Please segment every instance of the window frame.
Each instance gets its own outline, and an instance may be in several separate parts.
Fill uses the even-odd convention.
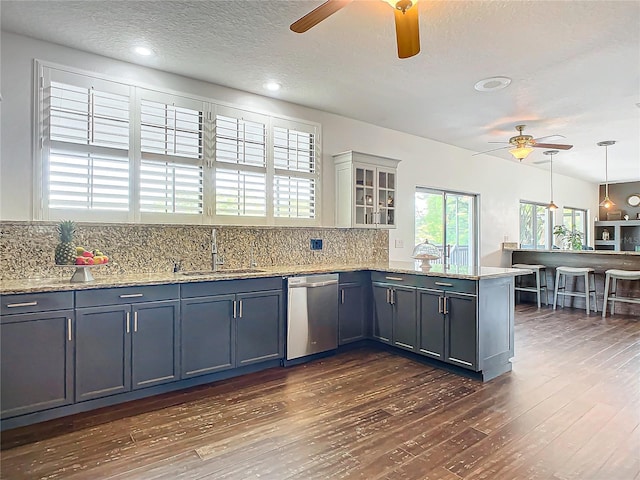
[[[295,226],[320,226],[322,216],[321,200],[322,182],[321,171],[322,159],[322,127],[319,123],[237,105],[215,99],[162,88],[139,81],[115,78],[105,75],[36,59],[34,63],[33,144],[33,192],[32,219],[37,220],[57,220],[67,218],[77,221],[88,221],[104,223],[143,223],[226,224],[272,226],[290,225]],[[50,81],[50,73],[55,70],[56,74],[71,75],[83,78],[88,82],[95,81],[111,82],[128,88],[130,101],[129,122],[129,210],[125,212],[115,212],[71,209],[52,209],[48,207],[47,189],[49,176],[46,166],[50,149],[47,133],[43,127],[48,112],[45,108],[45,87]],[[176,105],[180,106],[177,99],[203,104],[204,132],[202,167],[203,175],[203,211],[201,215],[173,213],[140,212],[140,181],[142,154],[141,147],[141,99],[156,101],[155,98],[176,99]],[[243,111],[249,116],[267,118],[266,189],[266,215],[258,217],[216,215],[215,192],[215,170],[216,166],[214,128],[215,116],[218,111]],[[316,172],[313,176],[315,185],[315,218],[275,217],[273,204],[274,190],[273,125],[289,124],[299,131],[313,130],[314,135]],[[222,168],[227,167],[234,169],[240,166],[229,163],[219,162]]]
[[[553,224],[553,212],[548,208],[548,204],[544,203],[525,200],[520,200],[518,206],[519,228],[519,240],[520,248],[528,248],[538,250],[550,250],[553,246],[552,238]],[[530,205],[537,209],[537,207],[543,207],[545,210],[545,219],[547,226],[545,236],[545,246],[538,246],[537,242],[538,238],[537,234],[533,234],[534,242],[533,246],[524,246],[522,240],[522,205]],[[537,215],[533,215],[532,219],[533,226],[532,224],[533,233],[537,232]]]
[[[588,217],[588,210],[586,209],[567,206],[563,206],[562,213],[562,224],[566,226],[565,223],[565,211],[571,211],[572,224],[571,226],[567,226],[572,232],[575,228],[575,224],[576,214],[583,214],[583,227],[580,232],[582,235],[582,241],[583,245],[588,245],[589,240]]]

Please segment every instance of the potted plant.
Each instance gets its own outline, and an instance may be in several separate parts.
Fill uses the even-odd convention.
[[[582,233],[574,230],[569,230],[566,226],[562,225],[557,225],[554,227],[553,234],[556,235],[563,243],[563,247],[566,249],[578,250],[582,250],[583,241],[582,237]]]

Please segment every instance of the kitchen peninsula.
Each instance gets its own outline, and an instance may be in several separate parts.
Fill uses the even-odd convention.
[[[547,266],[547,281],[549,286],[549,301],[553,303],[553,288],[555,276],[555,268],[560,266],[579,267],[589,267],[595,269],[596,279],[596,293],[598,300],[597,307],[601,312],[604,295],[604,272],[609,269],[616,269],[640,271],[640,252],[630,251],[576,250],[562,250],[556,249],[550,250],[515,249],[511,251],[511,264],[521,263],[526,264],[538,264]],[[634,315],[640,315],[640,305],[616,303],[616,312]],[[640,285],[635,282],[631,287],[620,283],[619,295],[640,297]],[[580,298],[573,298],[575,308],[584,308],[584,300]]]
[[[333,272],[340,273],[339,325],[349,322],[348,331],[361,326],[360,332],[347,340],[338,333],[341,345],[358,339],[376,344],[485,381],[509,371],[514,353],[514,277],[527,271],[507,268],[445,269],[437,265],[426,272],[412,262],[265,267],[234,274],[222,271],[207,274],[171,273],[113,275],[85,283],[70,283],[67,279],[9,280],[0,281],[3,373],[2,429],[11,428],[279,366],[283,357],[285,324],[284,297],[285,277],[311,273]]]

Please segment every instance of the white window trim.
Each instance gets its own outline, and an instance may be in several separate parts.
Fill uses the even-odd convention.
[[[141,81],[118,78],[34,58],[33,81],[33,114],[34,122],[32,126],[33,148],[33,202],[32,215],[35,220],[58,220],[62,218],[103,223],[118,223],[215,224],[269,226],[320,226],[322,216],[322,129],[319,123],[258,109],[249,109],[245,106],[234,104],[216,99],[158,87]],[[267,135],[267,160],[267,217],[233,216],[215,216],[214,170],[213,152],[207,152],[213,142],[205,136],[214,130],[205,128],[203,172],[203,215],[197,215],[140,213],[139,186],[141,156],[140,145],[140,111],[139,104],[142,90],[145,98],[173,96],[204,103],[205,123],[213,122],[217,111],[240,110],[246,112],[248,117],[261,116],[268,118]],[[45,167],[45,156],[49,147],[41,130],[43,123],[42,113],[44,76],[45,69],[54,69],[61,72],[119,84],[129,89],[131,105],[130,114],[130,146],[129,151],[130,163],[130,212],[103,212],[56,209],[51,211],[46,206],[47,199],[45,182],[48,177]],[[315,133],[316,171],[313,177],[316,181],[315,204],[315,218],[276,218],[273,214],[273,181],[275,170],[273,163],[273,124],[288,125],[303,132],[307,127]],[[296,172],[295,176],[305,176],[300,172]]]

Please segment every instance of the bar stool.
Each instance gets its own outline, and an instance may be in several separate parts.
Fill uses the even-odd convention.
[[[521,286],[521,281],[516,277],[516,283],[515,290],[536,293],[537,297],[537,302],[538,308],[541,308],[541,293],[543,289],[545,293],[544,301],[545,305],[548,305],[548,293],[546,277],[546,266],[542,265],[513,264],[511,268],[532,270],[533,271],[532,275],[535,275],[536,285],[535,287],[531,286]]]
[[[619,302],[640,304],[640,298],[628,297],[618,297],[616,293],[617,287],[617,280],[624,280],[635,281],[640,280],[640,271],[634,271],[612,269],[605,271],[605,284],[604,301],[602,313],[602,317],[605,318],[608,302],[611,302],[611,315],[615,314],[614,313],[615,302]],[[609,288],[611,284],[612,290],[609,294]]]
[[[555,311],[557,304],[558,296],[562,294],[562,306],[564,309],[564,297],[569,296],[585,298],[586,308],[586,313],[590,314],[590,296],[593,295],[593,302],[594,312],[597,312],[596,288],[595,283],[595,272],[593,268],[585,267],[573,267],[561,266],[556,268],[556,273],[553,308]],[[580,277],[584,277],[585,292],[566,292],[566,285],[567,277]]]

